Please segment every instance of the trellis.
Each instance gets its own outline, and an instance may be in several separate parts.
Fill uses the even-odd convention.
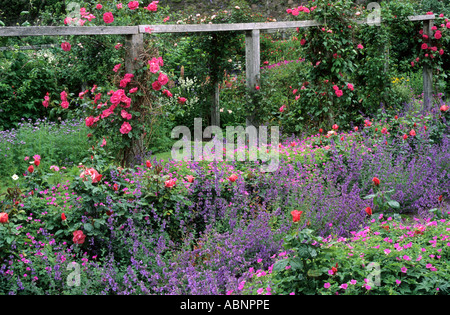
[[[245,33],[246,73],[246,84],[248,88],[253,88],[258,84],[260,76],[260,35],[261,31],[279,29],[302,28],[312,27],[321,25],[322,24],[314,20],[306,20],[304,21],[295,21],[252,23],[220,24],[175,24],[153,25],[123,26],[39,26],[17,27],[0,27],[0,36],[4,37],[19,36],[17,37],[36,36],[59,36],[82,35],[123,35],[126,39],[126,47],[125,68],[127,72],[133,72],[136,68],[136,60],[143,48],[143,37],[149,28],[152,34],[159,33],[187,33],[210,32],[221,32],[232,31]],[[432,99],[432,69],[428,66],[424,64],[423,71],[423,85],[424,101],[425,107],[429,105]],[[422,21],[424,34],[431,38],[433,23],[435,19],[435,15],[420,15],[407,17],[409,21]],[[212,110],[212,125],[219,125],[219,116],[218,101],[215,101]],[[356,22],[360,24],[367,24],[373,22],[368,20],[363,19]],[[247,125],[252,125],[252,115],[248,114]],[[218,98],[217,91],[214,98]]]

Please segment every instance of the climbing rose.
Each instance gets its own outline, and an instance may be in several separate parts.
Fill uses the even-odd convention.
[[[124,134],[128,134],[132,129],[131,125],[127,122],[124,122],[121,127],[120,130],[121,133]]]
[[[61,43],[61,48],[65,51],[70,51],[71,49],[71,44],[68,42],[65,42]]]
[[[146,166],[149,168],[153,167],[152,166],[151,162],[148,160],[146,162]]]
[[[183,97],[179,97],[178,99],[178,103],[183,104],[187,101],[187,99]]]
[[[114,21],[114,17],[112,13],[110,12],[105,12],[103,15],[103,19],[106,24],[109,24],[113,22]]]
[[[62,101],[61,106],[63,109],[67,109],[69,107],[69,103],[66,101]]]
[[[354,89],[354,88],[353,84],[349,83],[347,84],[348,90],[349,88],[352,92]]]
[[[157,10],[157,3],[160,1],[154,1],[152,2],[146,7],[143,8],[146,9],[150,11],[156,12]]]
[[[369,216],[372,215],[372,209],[370,207],[366,207],[365,210],[365,211]]]
[[[358,44],[357,48],[359,49],[363,49],[365,47],[361,44]]]
[[[73,232],[73,242],[76,244],[83,244],[85,240],[86,237],[81,230],[77,230]]]
[[[33,165],[30,165],[27,170],[28,170],[29,173],[33,173],[34,172],[34,168]]]
[[[404,141],[405,140],[409,137],[405,134],[403,136]]]
[[[118,64],[116,64],[113,69],[114,72],[118,72],[119,68],[120,70],[121,64],[120,63]]]
[[[62,213],[61,216],[61,218],[63,221],[67,219],[65,213]]]
[[[160,82],[158,81],[156,81],[152,83],[152,88],[157,91],[161,89],[162,86]]]
[[[131,1],[128,3],[128,7],[130,10],[134,10],[138,8],[139,6],[139,2],[137,1]]]
[[[331,127],[333,128],[331,129],[338,130],[338,128],[339,128],[337,124],[335,124]]]
[[[440,111],[445,112],[449,110],[449,106],[447,105],[443,105],[440,107]]]
[[[168,80],[168,79],[167,75],[166,75],[161,72],[160,73],[158,77],[158,82],[162,85],[163,85],[167,84]]]
[[[415,136],[416,135],[416,131],[415,133],[414,129],[412,129],[409,134],[411,135],[409,136]]]
[[[441,30],[440,32],[439,30],[435,32],[434,36],[436,39],[440,39],[442,36]]]

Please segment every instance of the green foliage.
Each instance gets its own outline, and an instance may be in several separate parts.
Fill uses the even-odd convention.
[[[57,93],[57,83],[55,70],[48,66],[50,57],[45,54],[41,54],[18,51],[5,51],[0,53],[0,59],[3,65],[0,69],[0,129],[6,130],[17,127],[17,122],[24,118],[38,118],[44,115],[45,109],[42,105],[42,101],[44,96],[47,91],[53,94]]]

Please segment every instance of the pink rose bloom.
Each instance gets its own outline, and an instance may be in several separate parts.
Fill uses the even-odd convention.
[[[154,62],[150,62],[149,60],[149,71],[153,73],[157,73],[158,72],[160,68],[159,64],[158,64]]]
[[[67,109],[69,106],[69,102],[67,101],[62,101],[61,106],[63,109]]]
[[[179,97],[178,99],[178,103],[183,104],[187,101],[187,99],[183,97]]]
[[[146,7],[144,8],[150,11],[156,12],[157,10],[157,5],[158,1],[154,1],[152,2]]]
[[[172,97],[173,95],[169,90],[165,89],[163,92],[163,94],[167,96],[168,97]]]
[[[128,120],[132,118],[132,115],[124,110],[121,110],[121,114],[122,118],[126,119]]]
[[[97,4],[96,7],[96,9],[100,10],[101,8],[102,10],[102,5],[101,4]]]
[[[352,91],[354,90],[354,86],[350,83],[349,82],[347,86],[348,88],[349,89]]]
[[[186,177],[188,181],[188,182],[192,183],[194,180],[194,176],[190,175],[187,175]]]
[[[86,126],[89,127],[93,125],[94,123],[94,117],[92,116],[90,116],[86,118],[85,121]]]
[[[138,88],[136,87],[131,89],[130,88],[129,93],[134,93],[138,91]]]
[[[66,91],[62,91],[60,94],[62,102],[63,101],[67,101],[67,93]]]
[[[102,177],[102,175],[98,173],[99,172],[92,168],[88,168],[80,174],[80,179],[81,177],[84,181],[85,180],[89,177],[92,181],[92,183],[96,183],[100,181]]]
[[[113,93],[110,98],[110,102],[114,104],[118,104],[121,100],[123,95],[124,97],[125,93],[123,89],[120,89],[114,92]]]
[[[178,179],[175,178],[173,179],[172,179],[165,181],[165,187],[171,188],[176,184],[176,180]]]
[[[128,7],[130,10],[134,10],[138,8],[139,6],[139,2],[137,1],[131,1],[128,3]]]
[[[158,77],[158,80],[161,85],[163,85],[167,84],[168,80],[168,79],[167,75],[166,75],[161,72],[160,73]]]
[[[73,232],[73,242],[76,244],[80,244],[80,245],[84,243],[86,237],[81,230],[78,230]]]
[[[132,129],[131,125],[127,122],[124,122],[121,127],[120,130],[121,133],[124,134],[128,134]]]
[[[436,39],[440,39],[442,36],[441,30],[440,32],[439,30],[435,32],[434,36]]]
[[[160,82],[158,81],[156,81],[152,83],[152,88],[157,91],[161,89],[162,86]]]
[[[120,3],[116,5],[117,9],[122,9],[123,6],[122,3]]]
[[[335,93],[337,97],[341,97],[343,95],[343,91],[341,90],[336,90]]]
[[[105,12],[103,15],[103,19],[106,24],[109,24],[113,22],[114,21],[114,17],[112,13],[110,12]]]
[[[428,48],[428,45],[425,43],[424,42],[421,46],[421,50],[422,49],[424,50]]]
[[[71,44],[68,42],[65,42],[61,43],[61,48],[65,51],[70,51],[71,49]]]
[[[358,49],[362,49],[365,47],[361,44],[358,44],[357,47]]]
[[[114,72],[118,72],[119,68],[120,70],[121,64],[116,64],[113,69]]]

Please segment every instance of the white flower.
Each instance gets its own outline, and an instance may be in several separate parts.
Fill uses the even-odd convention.
[[[17,180],[19,179],[18,175],[14,174],[12,177],[12,179],[16,181]]]
[[[235,9],[240,9],[240,7],[239,6],[235,6]]]
[[[230,110],[227,111],[231,114],[233,112]]]

